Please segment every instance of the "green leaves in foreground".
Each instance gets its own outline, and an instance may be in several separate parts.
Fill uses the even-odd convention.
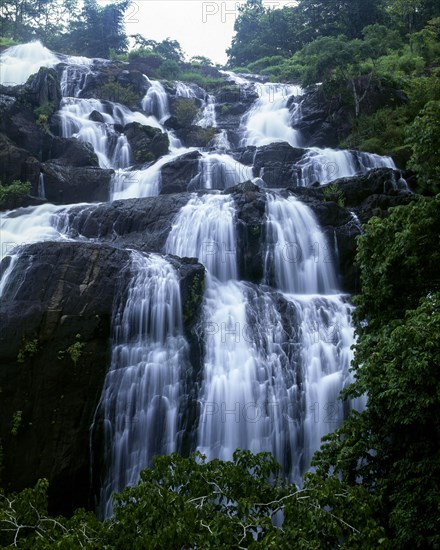
[[[282,477],[278,465],[268,453],[253,454],[248,451],[236,451],[232,461],[214,460],[207,463],[200,453],[186,459],[175,455],[155,458],[155,468],[143,470],[139,485],[123,490],[115,499],[114,517],[101,523],[90,513],[78,511],[71,520],[47,517],[46,482],[41,480],[35,488],[10,497],[0,496],[0,542],[4,545],[16,543],[20,548],[95,548],[166,549],[198,548],[203,549],[238,548],[335,548],[343,543],[346,548],[379,548],[386,542],[383,531],[374,520],[376,502],[362,487],[346,488],[335,476],[324,480],[311,473],[306,478],[304,490],[299,490]]]

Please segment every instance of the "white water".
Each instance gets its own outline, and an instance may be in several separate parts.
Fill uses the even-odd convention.
[[[301,174],[299,185],[305,186],[309,186],[316,182],[323,184],[328,183],[336,179],[344,177],[349,177],[358,174],[366,173],[370,169],[382,167],[396,169],[394,162],[390,157],[383,157],[375,154],[369,153],[346,150],[342,150],[310,148],[300,161],[296,164],[301,168]]]
[[[112,514],[112,495],[127,486],[137,484],[141,470],[150,465],[155,454],[168,454],[176,450],[180,383],[187,353],[187,345],[183,333],[179,280],[174,268],[164,259],[157,255],[145,256],[137,252],[132,252],[131,272],[132,278],[124,301],[118,304],[114,316],[111,366],[107,374],[101,399],[101,406],[103,418],[106,455],[109,461],[108,474],[101,491],[101,513],[105,518]]]
[[[202,157],[199,162],[199,171],[197,176],[191,180],[190,187],[194,189],[203,189],[222,190],[236,185],[239,183],[252,179],[253,176],[252,167],[246,166],[238,162],[229,155],[222,153],[209,153],[203,152]]]
[[[166,251],[181,256],[197,257],[208,269],[203,309],[205,340],[203,385],[200,393],[201,410],[197,435],[197,448],[210,458],[230,459],[236,447],[254,451],[272,451],[290,478],[300,483],[301,476],[309,466],[312,454],[319,446],[321,436],[334,429],[343,420],[337,396],[347,379],[351,356],[350,347],[354,339],[351,323],[351,308],[341,295],[320,296],[315,293],[334,291],[336,280],[332,266],[318,260],[317,253],[327,245],[311,211],[295,199],[268,197],[268,238],[276,237],[280,251],[287,245],[296,246],[301,253],[292,265],[269,244],[265,267],[275,263],[275,286],[286,292],[285,298],[291,305],[291,326],[296,328],[296,338],[301,350],[297,356],[289,352],[292,343],[286,335],[276,303],[271,295],[237,280],[236,243],[233,202],[229,196],[209,195],[200,197],[194,196],[178,215],[166,244]],[[287,292],[308,293],[292,295]]]
[[[215,108],[215,100],[214,96],[210,95],[205,103],[200,116],[196,121],[195,124],[204,128],[211,127],[217,127]]]
[[[248,113],[244,115],[240,125],[243,136],[241,143],[242,146],[252,145],[260,146],[282,141],[289,143],[292,147],[297,147],[301,146],[301,142],[299,132],[291,127],[292,120],[292,116],[287,105],[289,97],[301,94],[301,89],[297,86],[282,84],[267,83],[267,84],[256,84],[259,97]]]
[[[148,90],[142,101],[142,107],[149,117],[155,117],[161,125],[170,116],[168,96],[162,84],[158,81],[151,80],[145,77],[150,85]]]
[[[61,61],[51,51],[46,48],[38,41],[20,45],[14,46],[4,51],[0,56],[0,84],[12,86],[24,84],[31,75],[37,73],[41,67],[52,67]]]
[[[16,246],[50,240],[56,241],[68,238],[65,234],[67,230],[63,213],[68,211],[69,207],[62,205],[54,205],[49,203],[43,205],[27,207],[5,212],[0,217],[0,230],[2,245],[1,258],[9,254]]]
[[[131,122],[137,122],[144,125],[161,128],[154,117],[147,117],[139,112],[132,111],[123,105],[117,103],[105,102],[95,99],[65,98],[62,102],[59,114],[61,118],[63,137],[75,137],[81,141],[90,143],[98,157],[99,163],[101,168],[124,168],[130,165],[131,159],[131,149],[124,134],[119,134],[113,129],[116,124],[124,126]],[[97,122],[89,118],[94,110],[102,116],[103,122]]]
[[[267,249],[265,261],[265,269],[266,275],[276,288],[289,293],[309,294],[320,293],[333,293],[336,288],[336,279],[333,266],[333,259],[327,243],[315,217],[309,207],[292,197],[285,199],[267,194]]]
[[[44,180],[44,174],[40,172],[39,177],[37,192],[37,197],[45,199],[46,197],[45,185]]]
[[[66,56],[64,60],[66,66],[63,70],[60,81],[60,84],[63,97],[78,97],[85,86],[89,75],[93,74],[93,70],[92,68],[95,60],[86,57],[74,56]]]

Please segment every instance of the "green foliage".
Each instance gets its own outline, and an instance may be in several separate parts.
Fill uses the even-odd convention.
[[[39,343],[38,339],[33,339],[31,340],[23,340],[23,344],[18,353],[17,358],[17,363],[24,363],[26,359],[32,357],[38,353],[39,347]]]
[[[439,154],[440,148],[440,101],[430,101],[416,118],[407,131],[407,142],[412,149],[412,155],[407,166],[414,170],[418,176],[418,182],[423,190],[433,194],[440,192],[440,158]]]
[[[48,482],[41,478],[33,488],[26,489],[17,494],[7,495],[0,490],[0,546],[4,548],[14,546],[27,549],[44,550],[51,548],[106,548],[101,544],[102,536],[102,525],[93,514],[78,510],[72,518],[68,520],[64,518],[56,518],[49,516],[47,496]]]
[[[386,107],[378,110],[371,115],[362,114],[353,122],[351,134],[339,144],[345,148],[354,148],[382,155],[393,155],[401,147],[405,140],[405,133],[408,122],[408,110],[406,106],[402,106],[396,108]]]
[[[343,190],[339,187],[337,183],[333,183],[323,187],[324,201],[332,201],[337,203],[341,207],[345,207],[345,198]]]
[[[440,449],[438,442],[440,423],[440,300],[438,268],[440,257],[438,242],[440,231],[440,195],[433,199],[420,197],[409,205],[391,209],[389,217],[384,219],[372,218],[365,228],[365,234],[359,238],[358,262],[361,270],[362,292],[356,299],[355,317],[358,340],[355,351],[354,368],[357,380],[342,395],[352,398],[368,394],[368,407],[361,413],[355,413],[334,433],[326,437],[327,442],[315,456],[314,462],[319,476],[325,476],[331,471],[341,476],[342,482],[354,487],[360,484],[378,499],[377,517],[387,530],[393,548],[439,548],[440,540],[437,521],[440,471]]]
[[[81,338],[81,334],[76,334],[77,341],[64,350],[58,351],[58,359],[61,360],[65,357],[65,354],[69,355],[71,359],[76,367],[78,362],[81,357],[82,357],[83,351],[86,345],[85,343],[80,341]]]
[[[403,318],[406,310],[416,308],[420,297],[436,290],[438,283],[438,265],[440,265],[440,250],[437,243],[440,232],[440,218],[438,214],[440,203],[440,195],[432,199],[418,196],[410,205],[391,208],[389,217],[383,220],[374,217],[369,221],[365,234],[359,238],[359,248],[357,260],[361,268],[362,296],[356,300],[357,307],[356,318],[368,320],[368,327],[374,327],[377,319],[382,322],[398,318]]]
[[[22,419],[22,412],[23,411],[19,410],[14,412],[12,419],[11,426],[11,435],[16,436],[21,425]]]
[[[149,51],[151,55],[159,55],[162,59],[172,61],[179,63],[183,62],[184,54],[178,41],[167,38],[159,42],[150,39],[146,39],[140,34],[130,35],[134,40],[136,49],[132,52],[138,52],[139,57],[147,57]]]
[[[69,51],[78,55],[83,55],[91,57],[97,57],[108,58],[111,50],[116,54],[120,54],[126,51],[128,44],[128,40],[124,28],[124,15],[129,5],[129,1],[125,0],[109,3],[103,6],[99,5],[96,0],[84,0],[81,12],[75,14],[75,18],[71,21],[67,32],[62,38],[61,45],[66,46]]]
[[[9,47],[17,44],[18,42],[10,38],[4,37],[0,37],[0,46],[7,47]]]
[[[36,117],[37,124],[41,129],[47,133],[50,131],[49,126],[49,120],[51,116],[55,110],[55,106],[53,102],[46,102],[45,104],[41,105],[37,108],[34,109],[34,113]]]
[[[119,103],[130,106],[131,105],[135,105],[139,102],[140,98],[138,94],[136,94],[131,86],[124,87],[115,80],[117,79],[113,79],[113,81],[109,81],[101,87],[98,94],[101,99]]]
[[[178,62],[172,59],[168,59],[161,64],[160,69],[160,77],[167,80],[175,80],[179,78],[180,70],[180,66]]]
[[[23,182],[19,180],[15,180],[9,185],[5,185],[0,182],[0,209],[8,208],[8,204],[29,194],[31,191],[32,186],[31,186],[30,182]]]

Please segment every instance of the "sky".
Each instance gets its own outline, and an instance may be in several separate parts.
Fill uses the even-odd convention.
[[[128,35],[139,33],[147,39],[159,41],[169,37],[179,42],[188,59],[196,55],[204,55],[216,63],[225,64],[227,60],[226,50],[230,45],[234,32],[233,28],[235,20],[238,15],[238,5],[244,4],[246,0],[236,1],[229,0],[221,1],[197,0],[132,0],[125,17],[126,31]],[[284,0],[264,0],[264,5],[272,9],[280,8],[284,5],[292,5],[296,2]],[[100,5],[106,5],[110,0],[99,0]]]

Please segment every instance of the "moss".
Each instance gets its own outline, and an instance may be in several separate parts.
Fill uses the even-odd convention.
[[[18,410],[13,413],[13,415],[11,425],[11,435],[16,436],[21,425],[22,419],[22,410]]]
[[[191,282],[190,289],[189,287],[188,297],[185,303],[184,312],[183,311],[184,320],[185,326],[193,319],[195,314],[200,306],[204,295],[205,287],[205,277],[199,274],[195,274]]]
[[[177,97],[174,102],[172,109],[172,113],[176,118],[180,126],[189,126],[193,121],[198,113],[198,109],[193,99],[181,97]]]

